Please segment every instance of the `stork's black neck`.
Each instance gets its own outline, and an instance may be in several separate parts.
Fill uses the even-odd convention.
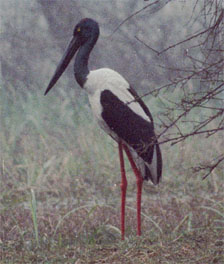
[[[88,63],[90,53],[92,50],[98,38],[99,34],[98,32],[94,34],[94,32],[92,35],[80,48],[75,59],[74,68],[74,72],[76,80],[81,87],[83,87],[85,82],[87,79],[87,75],[89,74]]]

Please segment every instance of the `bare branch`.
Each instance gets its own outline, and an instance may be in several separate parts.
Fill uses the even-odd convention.
[[[216,162],[211,163],[213,164],[207,165],[209,164],[203,165],[201,165],[197,167],[193,168],[192,168],[194,172],[204,171],[208,171],[207,172],[203,177],[203,180],[207,178],[214,170],[215,169],[223,162],[224,162],[224,154],[221,155],[215,158]]]
[[[162,51],[158,51],[154,49],[150,46],[141,40],[139,38],[135,36],[136,39],[147,47],[153,51],[158,55],[160,55],[165,52],[182,44],[203,35],[208,32],[210,32],[207,37],[208,38],[211,32],[218,28],[221,23],[223,19],[224,13],[224,9],[222,9],[222,10],[219,17],[213,26],[210,27],[198,33],[194,34],[191,36],[181,41],[176,43],[169,46],[163,50]]]
[[[150,7],[155,6],[151,9],[150,14],[151,14],[155,13],[162,8],[172,0],[158,0],[154,2],[147,5],[141,9],[135,12],[122,21],[114,30],[111,35],[111,36],[125,23],[129,20]]]

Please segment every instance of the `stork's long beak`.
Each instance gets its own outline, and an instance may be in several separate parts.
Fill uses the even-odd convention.
[[[46,95],[55,84],[63,73],[71,60],[79,48],[80,46],[80,41],[75,37],[73,37],[70,42],[61,60],[58,65],[54,74],[46,90],[44,95]]]

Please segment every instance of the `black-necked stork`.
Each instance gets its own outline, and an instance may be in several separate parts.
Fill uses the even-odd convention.
[[[77,51],[74,66],[74,72],[75,78],[79,85],[87,91],[90,103],[93,113],[101,128],[113,138],[118,143],[121,175],[121,232],[122,240],[124,239],[125,225],[125,204],[127,184],[123,154],[123,148],[126,153],[137,180],[137,235],[141,236],[141,197],[143,180],[151,180],[154,184],[158,184],[161,178],[162,172],[162,158],[161,153],[154,130],[153,118],[150,112],[146,106],[129,84],[120,74],[110,69],[106,68],[90,71],[88,67],[88,61],[90,53],[97,41],[99,34],[99,27],[97,22],[89,18],[84,18],[75,27],[72,38],[46,90],[45,96],[55,84],[62,74]]]

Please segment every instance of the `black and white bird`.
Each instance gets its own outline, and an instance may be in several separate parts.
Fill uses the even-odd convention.
[[[84,18],[74,28],[73,36],[46,90],[45,96],[55,84],[62,74],[77,51],[74,66],[74,72],[75,78],[79,85],[87,91],[88,96],[92,111],[100,127],[114,139],[118,143],[120,163],[121,175],[121,238],[124,239],[125,229],[125,202],[127,183],[125,172],[123,153],[124,148],[135,175],[137,183],[137,235],[141,235],[141,197],[143,180],[151,180],[154,184],[158,184],[162,175],[162,157],[159,145],[154,130],[153,118],[149,110],[130,85],[120,74],[113,70],[106,68],[90,71],[88,67],[88,61],[90,53],[96,43],[99,36],[99,26],[97,22],[89,18]]]

